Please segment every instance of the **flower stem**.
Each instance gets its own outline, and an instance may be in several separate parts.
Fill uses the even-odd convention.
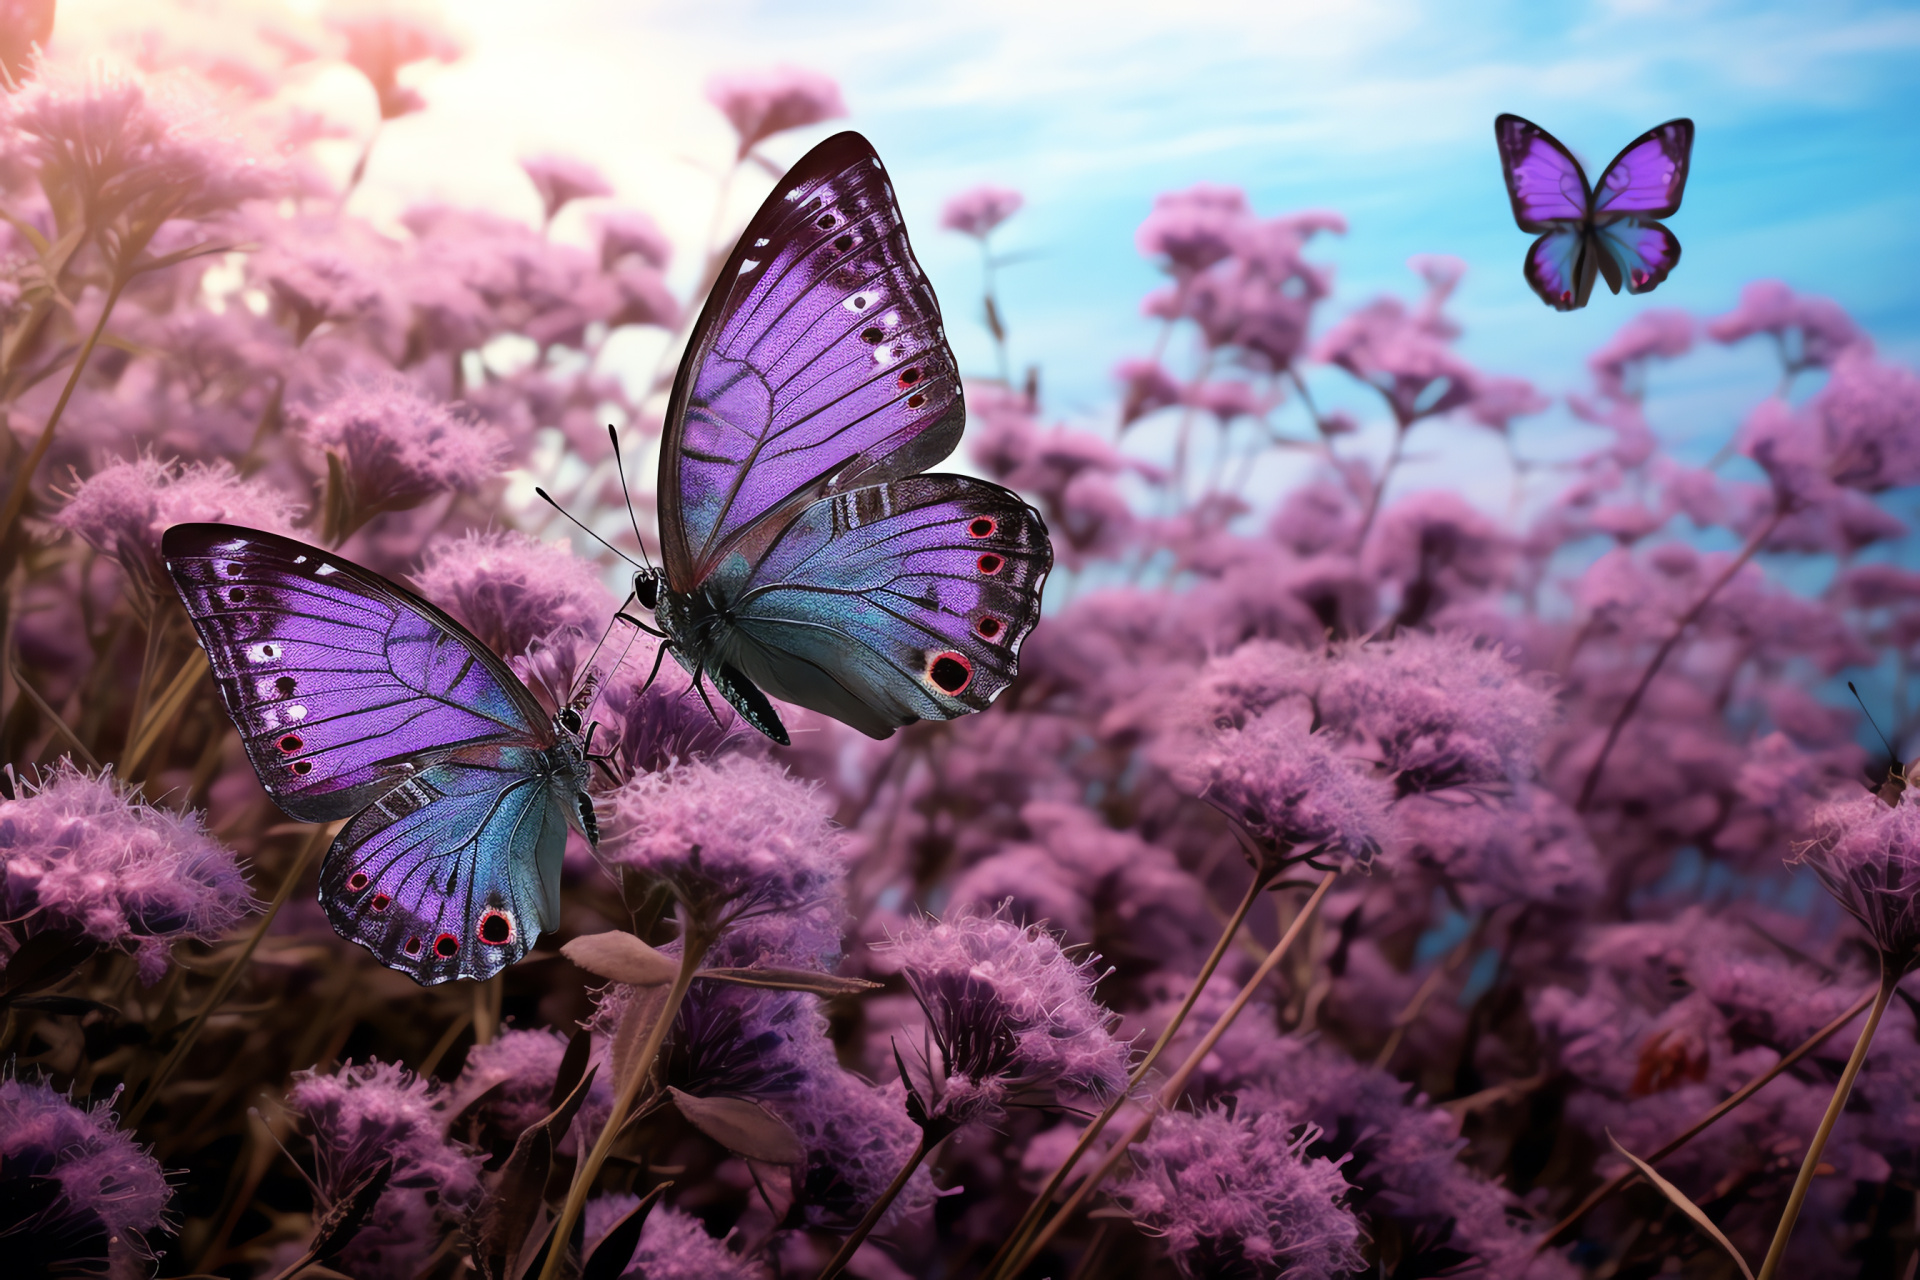
[[[832,1280],[839,1275],[917,1169],[945,1137],[931,1139],[923,1129],[915,1149],[896,1176],[863,1217],[819,1275],[816,1280]]]
[[[1612,723],[1599,752],[1584,781],[1575,810],[1584,813],[1589,807],[1610,754],[1627,722],[1631,718],[1667,657],[1715,596],[1755,554],[1788,513],[1784,504],[1777,504],[1773,513],[1750,537],[1737,555],[1676,622],[1643,671],[1638,682]]]
[[[1339,872],[1328,870],[1292,924],[1237,994],[1236,998],[1162,1088],[1158,1096],[1158,1109],[1170,1108],[1180,1098],[1188,1081],[1268,978],[1286,956],[1336,879]],[[1130,1146],[1148,1133],[1157,1111],[1151,1107],[1134,1128],[1112,1146],[1100,1165],[1083,1180],[1057,1214],[1039,1232],[1004,1274],[1017,1274],[1032,1261],[1121,1160]]]
[[[1883,964],[1883,976],[1868,1017],[1805,1156],[1757,1280],[1774,1280],[1780,1269],[1789,1239],[1808,1194],[1820,1157],[1861,1069],[1880,1020],[1901,976]]]
[[[1646,1158],[1650,1165],[1672,1154],[1743,1103],[1776,1077],[1790,1068],[1866,1009],[1875,998],[1875,991],[1866,992],[1848,1008],[1730,1096]],[[1637,1169],[1629,1168],[1598,1188],[1538,1240],[1533,1250],[1536,1254],[1547,1249],[1598,1204],[1639,1177]]]
[[[981,1275],[994,1276],[1005,1261],[1019,1249],[1035,1228],[1057,1191],[1130,1094],[1137,1087],[1178,1032],[1236,936],[1260,893],[1272,881],[1272,874],[1257,871],[1242,900],[1225,925],[1213,949],[1174,1016],[1130,1076],[1126,1088],[1120,1092],[1082,1133],[1076,1144],[1032,1202]]]
[[[558,1280],[567,1251],[564,1244],[584,1210],[585,1202],[595,1180],[624,1127],[628,1115],[643,1085],[651,1078],[653,1065],[710,944],[711,937],[699,929],[684,929],[680,967],[665,1002],[639,1053],[635,1056],[627,1079],[620,1081],[615,1102],[592,1149],[578,1165],[563,1210],[551,1236],[557,1245],[550,1249],[538,1280]]]

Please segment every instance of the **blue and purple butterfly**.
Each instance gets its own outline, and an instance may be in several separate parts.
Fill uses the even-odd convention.
[[[665,633],[664,648],[700,682],[709,680],[747,722],[783,745],[789,738],[767,695],[824,713],[878,739],[916,720],[948,720],[983,709],[1013,681],[1020,645],[1037,622],[1053,553],[1041,515],[1006,488],[967,476],[921,473],[953,452],[966,421],[961,384],[932,288],[915,259],[886,170],[865,137],[845,131],[816,146],[789,171],[752,219],[725,264],[691,335],[668,404],[657,486],[664,567],[635,574],[634,593]]]
[[[1503,171],[1518,227],[1540,236],[1527,251],[1523,272],[1530,286],[1549,305],[1564,312],[1586,306],[1597,275],[1605,278],[1612,292],[1647,293],[1665,280],[1680,258],[1680,242],[1659,220],[1679,210],[1688,173],[1695,126],[1689,118],[1674,119],[1652,128],[1622,149],[1591,187],[1579,162],[1558,140],[1535,124],[1515,115],[1502,113],[1494,123]]]

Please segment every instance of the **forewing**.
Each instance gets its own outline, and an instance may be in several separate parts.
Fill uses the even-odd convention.
[[[1523,270],[1528,283],[1547,304],[1560,311],[1569,311],[1585,305],[1592,284],[1593,268],[1588,237],[1577,227],[1550,232],[1538,238],[1528,250]]]
[[[320,899],[339,935],[367,948],[384,964],[430,986],[454,978],[487,979],[525,955],[542,931],[557,925],[558,878],[566,840],[567,812],[537,749],[513,746],[472,747],[430,766],[375,801],[342,829],[327,857],[321,873]]]
[[[1633,215],[1645,219],[1668,217],[1680,208],[1689,168],[1694,126],[1690,119],[1680,118],[1658,125],[1630,143],[1607,167],[1595,188],[1593,198],[1595,215]]]
[[[793,167],[756,214],[720,272],[682,360],[668,407],[659,478],[661,533],[669,587],[683,593],[693,590],[731,553],[753,560],[806,505],[826,495],[917,473],[950,454],[965,424],[960,382],[931,287],[913,256],[889,180],[869,142],[850,131],[823,142]]]
[[[1666,279],[1680,258],[1680,244],[1670,230],[1660,223],[1635,219],[1624,219],[1599,226],[1596,230],[1596,243],[1604,258],[1604,265],[1613,265],[1630,293],[1639,294],[1651,291]]]
[[[1495,129],[1503,172],[1516,220],[1521,229],[1536,233],[1550,230],[1555,223],[1583,222],[1589,214],[1589,191],[1583,170],[1571,153],[1545,130],[1517,115],[1503,114],[1496,118]]]
[[[1014,679],[1020,645],[1039,619],[1042,586],[1053,561],[1042,518],[1015,494],[994,484],[961,476],[933,474],[872,486],[817,501],[789,526],[729,604],[735,619],[732,663],[770,695],[823,712],[878,738],[918,719],[946,720],[984,709]]]
[[[353,815],[430,761],[469,745],[491,742],[551,746],[551,726],[531,696],[500,660],[445,613],[410,592],[336,554],[270,533],[217,524],[183,524],[170,527],[162,537],[162,556],[208,656],[215,681],[262,785],[285,812],[302,821],[329,821]]]

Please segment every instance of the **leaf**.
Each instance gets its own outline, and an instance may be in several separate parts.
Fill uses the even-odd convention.
[[[563,1055],[549,1100],[550,1109],[557,1109],[566,1098],[571,1095],[586,1071],[591,1049],[591,1035],[583,1028],[576,1031],[569,1041]]]
[[[494,1192],[487,1197],[477,1217],[473,1238],[472,1254],[476,1269],[490,1280],[503,1280],[510,1274],[518,1274],[510,1267],[524,1252],[539,1212],[545,1208],[545,1189],[552,1164],[553,1151],[586,1098],[597,1068],[588,1070],[561,1105],[521,1134],[500,1173]]]
[[[117,1016],[118,1011],[111,1006],[89,999],[74,996],[56,995],[24,996],[12,1002],[14,1007],[56,1016],[83,1016],[96,1012]]]
[[[513,1272],[523,1280],[536,1280],[543,1269],[552,1243],[552,1231],[558,1219],[551,1219],[542,1221],[540,1229],[529,1238],[528,1246]],[[585,1222],[585,1214],[576,1217],[570,1232],[568,1246],[569,1253],[577,1255],[583,1243]],[[537,1249],[532,1247],[535,1240],[539,1241]]]
[[[1705,1233],[1723,1248],[1736,1263],[1746,1280],[1754,1280],[1754,1275],[1736,1248],[1711,1219],[1678,1188],[1655,1171],[1652,1166],[1627,1151],[1608,1130],[1609,1140],[1618,1152],[1635,1166],[1637,1170]]]
[[[761,988],[803,991],[827,997],[858,994],[880,988],[881,984],[862,979],[845,977],[807,970],[758,968],[712,968],[696,971],[695,978]]]
[[[314,1262],[323,1263],[340,1255],[351,1243],[370,1215],[387,1186],[393,1170],[391,1157],[384,1157],[337,1202],[317,1225],[307,1256]]]
[[[580,1280],[618,1280],[631,1260],[639,1241],[644,1224],[651,1210],[673,1184],[669,1181],[656,1186],[601,1239],[584,1262]]]
[[[0,1004],[8,1003],[11,999],[54,985],[63,980],[100,949],[91,939],[53,932],[40,934],[28,939],[9,959],[7,967],[0,974]]]
[[[617,931],[609,931],[572,939],[561,948],[563,954],[576,965],[601,977],[639,987],[670,985],[679,973],[680,961],[655,949],[631,934]]]
[[[610,1051],[612,1079],[616,1084],[628,1080],[635,1066],[634,1059],[645,1045],[656,1021],[664,1010],[669,989],[660,985],[635,988],[621,1017]]]
[[[698,1097],[670,1087],[668,1092],[682,1115],[709,1137],[741,1156],[767,1164],[792,1165],[802,1162],[806,1155],[804,1145],[788,1125],[757,1102],[731,1097]]]

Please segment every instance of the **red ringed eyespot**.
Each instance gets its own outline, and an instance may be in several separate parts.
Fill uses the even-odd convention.
[[[925,405],[926,401],[926,397],[922,394],[917,393],[908,399],[907,404],[909,408],[917,409]]]
[[[935,655],[928,667],[928,678],[939,688],[950,695],[957,695],[965,690],[971,682],[973,675],[972,663],[964,655],[954,651],[945,651]]]
[[[967,526],[967,532],[970,537],[981,539],[989,537],[997,531],[997,521],[989,516],[976,516]]]
[[[421,949],[421,941],[416,935],[408,938],[405,947],[406,953],[417,955]]]
[[[481,941],[490,945],[503,946],[511,942],[513,934],[511,918],[505,912],[495,909],[483,913],[478,924],[476,931]]]
[[[370,880],[364,872],[356,872],[347,880],[347,887],[350,891],[357,892],[364,889]]]
[[[980,618],[976,623],[975,627],[976,633],[984,639],[993,640],[1003,631],[1003,625],[998,618],[988,615]]]
[[[369,905],[371,910],[375,912],[384,912],[390,904],[391,898],[383,893],[377,893],[370,901]]]
[[[443,959],[452,958],[457,952],[459,944],[458,939],[450,933],[442,933],[435,940],[433,947],[435,955]]]
[[[919,367],[910,367],[899,375],[899,383],[903,388],[911,386],[920,379],[921,373]]]
[[[980,573],[987,576],[997,575],[1004,566],[1005,561],[1002,556],[992,553],[985,553],[978,558],[977,567]]]
[[[300,750],[304,744],[302,739],[297,734],[287,734],[278,740],[278,747],[284,753],[291,754]]]
[[[292,771],[299,775],[305,775],[311,772],[313,765],[312,760],[299,760],[292,763]]]

